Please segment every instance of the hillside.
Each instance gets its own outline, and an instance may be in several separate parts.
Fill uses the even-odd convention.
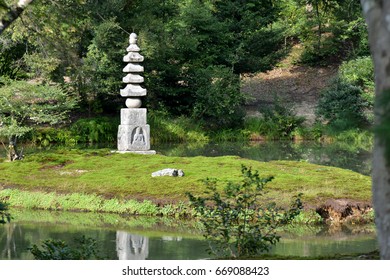
[[[315,120],[314,111],[321,92],[330,82],[336,75],[338,67],[334,65],[325,67],[315,67],[299,65],[295,63],[301,52],[301,45],[295,45],[289,55],[283,60],[272,70],[267,72],[254,75],[248,75],[243,77],[241,90],[246,94],[249,99],[246,105],[247,116],[255,116],[260,114],[259,109],[274,102],[276,98],[288,106],[292,105],[297,115],[304,116],[309,124]]]

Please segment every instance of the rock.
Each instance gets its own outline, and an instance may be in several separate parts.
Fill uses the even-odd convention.
[[[184,175],[184,174],[183,170],[179,169],[168,168],[166,169],[160,170],[152,173],[152,177],[166,176],[177,177],[183,177]]]

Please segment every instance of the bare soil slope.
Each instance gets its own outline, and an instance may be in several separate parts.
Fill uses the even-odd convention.
[[[289,56],[280,62],[279,66],[268,72],[249,76],[244,76],[242,80],[242,86],[241,90],[247,95],[248,99],[246,106],[247,116],[255,116],[260,114],[259,111],[260,107],[274,102],[276,98],[288,106],[292,106],[297,115],[305,117],[308,123],[312,123],[315,118],[314,111],[320,95],[321,90],[327,87],[336,75],[338,68],[337,66],[319,67],[301,66],[294,63],[301,50],[301,46],[297,45],[293,47]]]

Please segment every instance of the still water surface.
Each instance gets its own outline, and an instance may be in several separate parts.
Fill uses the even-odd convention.
[[[211,257],[206,252],[208,245],[193,222],[154,218],[123,217],[119,215],[109,214],[77,213],[70,213],[39,211],[25,211],[21,213],[13,213],[15,218],[12,223],[0,226],[0,259],[7,260],[14,260],[21,259],[26,260],[34,258],[27,249],[34,244],[38,244],[47,239],[58,239],[63,240],[70,244],[77,238],[82,236],[91,237],[97,240],[100,254],[104,259],[139,260],[150,259],[154,260],[185,259],[202,259]],[[346,228],[330,233],[332,229],[321,227],[296,227],[291,230],[287,230],[281,233],[282,237],[281,242],[271,249],[271,253],[280,255],[303,256],[313,257],[337,254],[370,252],[377,249],[377,245],[373,225],[365,228]],[[357,229],[358,233],[352,233]]]

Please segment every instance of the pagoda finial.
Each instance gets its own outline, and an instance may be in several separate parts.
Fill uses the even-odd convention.
[[[132,44],[137,44],[137,37],[138,37],[136,33],[131,33],[129,37],[129,43]]]

